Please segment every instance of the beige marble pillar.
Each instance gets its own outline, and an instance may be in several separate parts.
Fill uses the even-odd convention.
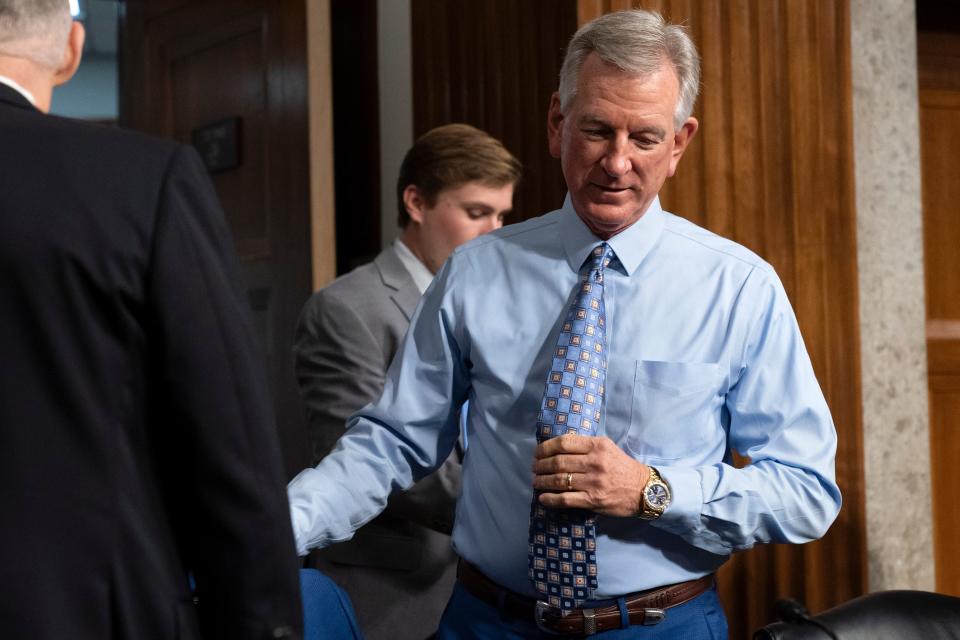
[[[862,367],[863,413],[869,589],[934,589],[925,327],[922,220],[920,178],[915,7],[914,0],[850,0],[855,163]]]

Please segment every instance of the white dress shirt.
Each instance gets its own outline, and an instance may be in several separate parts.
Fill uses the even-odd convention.
[[[393,249],[403,265],[412,278],[421,295],[426,291],[433,279],[433,275],[429,270],[400,239],[396,239],[393,244]]]

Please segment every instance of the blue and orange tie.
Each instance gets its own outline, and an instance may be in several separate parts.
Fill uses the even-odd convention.
[[[600,435],[603,416],[603,400],[607,363],[604,294],[604,270],[614,256],[612,248],[605,242],[593,249],[584,265],[589,267],[579,284],[561,328],[548,376],[537,427],[537,443],[564,434]],[[529,548],[529,575],[536,589],[550,606],[565,609],[579,608],[585,600],[590,600],[597,586],[595,516],[593,512],[576,509],[551,509],[540,505],[535,491],[531,512]]]

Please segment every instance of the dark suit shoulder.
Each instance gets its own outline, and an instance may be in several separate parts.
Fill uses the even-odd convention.
[[[106,144],[109,148],[113,146],[135,148],[148,152],[152,150],[158,153],[169,156],[174,150],[185,145],[176,141],[133,130],[99,124],[52,114],[45,114],[35,110],[12,109],[0,105],[4,115],[3,122],[18,130],[23,131],[25,138],[41,136],[55,136],[63,138],[74,138],[78,140],[94,140]]]
[[[60,238],[68,245],[101,252],[106,251],[140,255],[136,263],[141,263],[149,251],[159,214],[172,193],[212,194],[206,172],[196,152],[180,143],[126,130],[43,114],[37,111],[0,105],[0,134],[5,152],[0,161],[0,183],[3,193],[2,202],[23,233],[28,228],[48,230],[56,236],[43,239],[51,247]],[[187,205],[182,196],[178,202],[182,211]]]
[[[5,150],[17,150],[18,162],[24,163],[23,169],[27,171],[33,163],[50,169],[63,162],[58,178],[94,181],[103,188],[128,186],[133,187],[148,181],[159,182],[176,156],[190,153],[189,148],[176,141],[155,137],[144,133],[21,109],[1,107],[3,111],[0,121],[0,136],[4,141]]]

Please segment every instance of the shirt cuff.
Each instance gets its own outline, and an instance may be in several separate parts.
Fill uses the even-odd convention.
[[[289,483],[287,488],[291,522],[297,552],[300,557],[307,555],[310,549],[322,545],[322,537],[313,533],[318,529],[317,523],[323,521],[323,508],[318,499],[319,495],[315,485],[315,469],[310,468],[301,472]]]
[[[703,506],[703,495],[701,477],[697,469],[685,467],[673,467],[656,465],[656,469],[669,486],[671,494],[671,503],[660,517],[652,523],[659,528],[678,534],[687,534],[699,530],[701,526],[701,517]]]

